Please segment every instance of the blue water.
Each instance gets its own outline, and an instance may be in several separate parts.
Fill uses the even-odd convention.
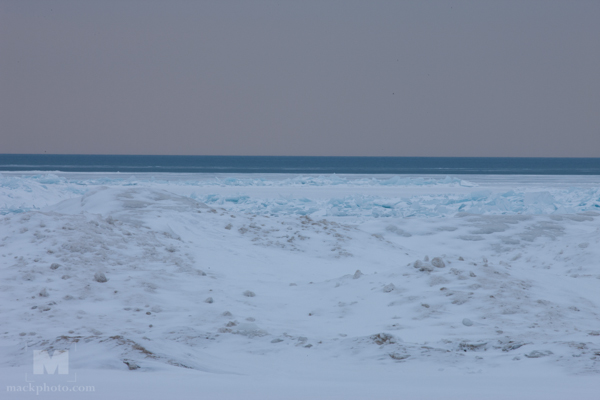
[[[546,175],[600,175],[600,158],[489,158],[413,157],[292,157],[270,156],[167,156],[145,155],[34,155],[0,154],[0,171],[52,171],[75,172],[156,172],[189,173],[288,173],[311,174],[496,174]]]

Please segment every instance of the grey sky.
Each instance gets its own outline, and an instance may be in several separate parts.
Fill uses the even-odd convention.
[[[600,156],[600,1],[409,1],[116,1],[22,1],[0,0],[0,153],[181,154],[222,155],[485,156]]]

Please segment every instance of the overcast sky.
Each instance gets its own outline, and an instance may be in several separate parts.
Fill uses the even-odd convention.
[[[0,0],[0,153],[257,155],[382,156],[543,156],[600,157],[600,1],[366,1],[253,1],[148,1],[106,0],[42,1]]]

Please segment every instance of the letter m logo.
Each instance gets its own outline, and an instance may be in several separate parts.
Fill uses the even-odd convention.
[[[49,355],[48,351],[44,350],[33,350],[33,374],[44,374],[44,368],[48,374],[54,374],[58,369],[58,374],[69,374],[69,354],[68,350],[58,350],[54,351],[53,356]]]

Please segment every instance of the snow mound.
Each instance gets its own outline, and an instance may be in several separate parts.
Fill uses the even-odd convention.
[[[290,364],[305,374],[348,369],[388,371],[394,376],[421,366],[428,371],[444,368],[460,375],[516,368],[561,374],[599,374],[600,316],[597,292],[600,259],[599,216],[593,209],[600,198],[597,188],[538,187],[533,190],[486,187],[470,188],[453,183],[409,186],[376,184],[349,182],[280,184],[268,180],[243,186],[239,180],[220,185],[124,180],[80,184],[62,177],[8,179],[0,194],[9,208],[27,198],[32,209],[6,214],[0,218],[0,310],[3,320],[0,351],[5,368],[30,364],[31,349],[73,349],[72,368],[116,370],[132,375],[169,368],[244,375],[257,371],[290,371]],[[25,194],[24,184],[32,190],[30,199]]]

